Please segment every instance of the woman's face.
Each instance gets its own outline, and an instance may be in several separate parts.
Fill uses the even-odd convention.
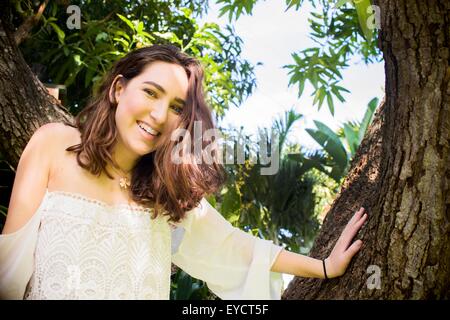
[[[169,134],[168,129],[172,127],[177,120],[186,100],[188,88],[188,80],[186,72],[182,66],[175,64],[159,61],[155,61],[146,66],[141,74],[126,82],[116,81],[115,88],[115,98],[118,103],[116,111],[115,118],[119,136],[118,147],[124,150],[120,152],[127,152],[129,157],[139,157],[154,151],[155,143],[162,134]]]

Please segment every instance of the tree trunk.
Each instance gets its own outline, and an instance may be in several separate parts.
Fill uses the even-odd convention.
[[[363,238],[363,248],[352,262],[344,276],[329,281],[295,278],[284,293],[283,299],[393,299],[450,298],[450,154],[449,150],[450,126],[449,10],[450,4],[447,0],[386,0],[379,3],[381,10],[381,43],[385,61],[386,79],[386,97],[356,155],[341,192],[331,208],[311,252],[312,257],[324,258],[330,253],[340,233],[350,217],[360,206],[364,206],[369,214],[369,220],[356,238]],[[2,16],[0,23],[0,138],[0,151],[11,165],[16,167],[22,151],[35,129],[45,123],[71,118],[69,112],[47,93],[45,88],[29,69],[18,50]],[[376,282],[370,282],[377,270],[372,274],[367,273],[368,266],[378,266],[381,273],[379,290]]]
[[[385,100],[378,110],[373,122],[352,163],[350,171],[335,202],[327,215],[320,233],[310,253],[312,257],[325,258],[330,253],[337,239],[349,218],[362,205],[369,214],[369,219],[356,238],[361,238],[365,244],[353,260],[344,276],[329,280],[294,278],[283,295],[283,299],[435,299],[450,298],[450,78],[449,56],[450,36],[450,2],[446,0],[387,0],[378,2],[381,12],[380,41],[385,60],[386,92]]]
[[[35,130],[42,125],[49,122],[57,122],[63,119],[70,119],[71,116],[67,109],[60,105],[58,101],[49,94],[47,90],[39,80],[32,72],[24,60],[15,43],[4,15],[1,16],[0,23],[0,138],[0,153],[13,167],[17,166],[21,153]]]

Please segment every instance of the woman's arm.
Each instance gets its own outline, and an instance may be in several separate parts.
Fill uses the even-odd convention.
[[[344,274],[352,258],[360,249],[362,245],[362,241],[358,240],[351,244],[352,240],[366,220],[368,215],[363,213],[365,208],[361,208],[351,219],[343,231],[329,257],[325,259],[326,269],[328,278],[332,278],[340,276]],[[325,278],[322,260],[320,260],[303,255],[288,251],[283,249],[279,254],[272,266],[271,271],[290,274],[302,277]]]
[[[1,234],[10,234],[19,230],[30,220],[38,208],[44,196],[48,183],[51,161],[54,156],[55,142],[61,135],[60,127],[65,125],[58,123],[47,123],[36,130],[30,139],[21,155],[17,168],[5,223]]]

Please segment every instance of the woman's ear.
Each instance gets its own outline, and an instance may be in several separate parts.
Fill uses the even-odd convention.
[[[124,88],[123,81],[123,75],[119,74],[114,79],[111,85],[109,93],[109,98],[112,103],[114,103],[118,104],[119,102],[119,98]]]

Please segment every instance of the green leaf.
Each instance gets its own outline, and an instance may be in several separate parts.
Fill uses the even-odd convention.
[[[65,46],[63,47],[63,51],[65,55],[65,56],[69,56],[70,52],[68,48]]]
[[[135,28],[132,22],[124,16],[120,14],[117,13],[116,15],[129,26],[129,28],[133,30],[134,32],[135,30]]]
[[[326,95],[326,91],[325,91],[324,87],[321,87],[322,89],[320,93],[319,100],[318,110],[320,110],[321,106],[322,106]]]
[[[143,31],[144,25],[142,21],[139,21],[137,28],[136,27],[137,33],[141,33]]]
[[[101,41],[104,41],[108,39],[108,34],[104,32],[99,32],[101,33],[98,33],[95,39],[96,44],[97,43]]]
[[[169,40],[170,42],[182,44],[182,41],[178,38],[176,34],[172,32],[168,32],[162,33],[158,32],[154,32],[155,35],[166,40]]]
[[[345,100],[343,96],[341,95],[339,91],[336,87],[337,86],[332,85],[331,88],[331,90],[334,94],[341,102],[345,102]]]
[[[344,125],[344,131],[345,137],[349,146],[351,155],[354,155],[359,144],[358,137],[358,136],[354,130],[346,123]]]
[[[241,6],[240,5],[237,9],[237,11],[235,19],[237,20],[241,14],[243,9],[245,8]]]
[[[304,90],[305,83],[305,79],[303,78],[299,80],[299,81],[298,95],[299,99],[302,94]]]
[[[118,36],[121,36],[127,40],[128,41],[129,41],[131,40],[130,36],[126,33],[120,30],[119,30],[114,33]]]
[[[317,72],[313,71],[311,78],[310,76],[310,81],[314,87],[316,90],[318,86],[318,77]]]
[[[250,0],[249,0],[243,5],[245,5],[245,9],[247,14],[251,14],[254,3],[254,1]]]
[[[315,125],[319,129],[316,132],[316,137],[320,139],[321,143],[320,143],[323,147],[330,155],[339,167],[344,168],[347,166],[348,160],[347,154],[345,148],[344,148],[340,139],[330,128],[318,120],[314,120]],[[316,138],[315,140],[319,142]]]
[[[176,299],[179,300],[187,300],[191,296],[193,289],[192,291],[193,284],[192,279],[188,274],[183,271],[180,271],[180,274],[177,283],[177,295]]]
[[[235,212],[239,210],[241,206],[241,201],[240,196],[237,191],[236,186],[232,185],[228,190],[225,194],[224,193],[223,200],[221,206],[221,214],[227,219],[232,216],[233,216]]]
[[[73,58],[77,66],[80,66],[82,63],[80,55],[77,54],[73,56]]]
[[[294,6],[296,7],[295,10],[298,10],[302,3],[302,0],[288,0],[287,3],[288,7],[286,8],[285,12],[289,10],[290,8]]]
[[[352,0],[340,0],[336,3],[335,8],[338,8],[349,2],[352,2]]]
[[[315,91],[315,95],[313,101],[313,105],[314,105],[319,102],[320,103],[319,108],[320,110],[321,101],[323,101],[325,93],[324,87],[322,86]]]
[[[127,49],[129,48],[129,42],[121,38],[114,38],[113,40],[120,43],[125,51]]]
[[[57,34],[59,40],[63,45],[64,41],[65,35],[64,31],[60,29],[58,25],[52,22],[50,23],[49,23]]]
[[[362,141],[367,129],[370,125],[372,121],[373,115],[377,106],[378,106],[379,99],[377,98],[373,98],[368,104],[367,109],[364,116],[359,129],[358,136],[358,140],[360,144]]]
[[[370,16],[368,12],[369,7],[371,7],[371,1],[369,0],[353,0],[357,12],[359,23],[365,38],[369,43],[372,41],[374,30],[368,27],[368,21]]]
[[[329,109],[331,113],[333,117],[334,115],[334,105],[333,100],[331,94],[332,93],[327,92],[326,97],[327,95],[327,101],[329,108]]]
[[[349,93],[351,92],[345,88],[339,86],[335,86],[335,89],[336,87],[339,91],[343,91]]]

